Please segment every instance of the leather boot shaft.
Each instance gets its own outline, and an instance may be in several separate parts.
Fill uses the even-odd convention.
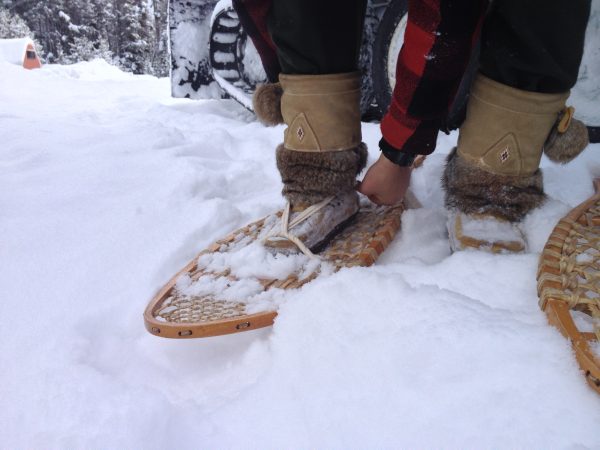
[[[559,115],[564,108],[569,92],[554,94],[546,94],[521,90],[499,83],[479,74],[472,87],[465,121],[460,129],[458,144],[458,154],[465,160],[488,172],[499,175],[522,177],[532,175],[538,169],[544,144]]]
[[[284,133],[284,145],[286,149],[305,152],[325,152],[340,151],[356,148],[361,142],[360,99],[360,76],[358,72],[351,73],[320,75],[287,75],[281,74],[279,78],[283,91],[281,102],[281,112],[287,127]]]

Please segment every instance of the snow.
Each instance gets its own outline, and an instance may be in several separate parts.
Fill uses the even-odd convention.
[[[474,251],[449,254],[440,181],[444,159],[457,136],[440,136],[439,148],[413,176],[412,188],[424,207],[404,214],[402,231],[375,267],[344,270],[294,291],[278,293],[279,314],[273,328],[202,340],[163,340],[145,332],[141,313],[156,290],[206,246],[230,231],[282,207],[281,187],[273,156],[284,128],[262,128],[244,108],[229,100],[194,101],[170,98],[169,80],[123,73],[100,61],[24,72],[16,66],[0,62],[0,128],[0,281],[4,324],[0,331],[0,448],[56,449],[68,448],[600,448],[600,398],[587,385],[567,341],[547,323],[537,304],[535,275],[539,253],[554,224],[565,212],[592,194],[592,178],[600,174],[600,145],[593,145],[575,161],[562,167],[543,160],[548,201],[523,222],[530,253],[515,255],[495,255]],[[377,159],[378,125],[363,124],[363,135],[370,149],[370,163]]]
[[[229,44],[234,43],[237,39],[237,35],[234,33],[216,33],[213,35],[213,39],[215,42]]]
[[[584,50],[577,83],[572,90],[571,101],[576,107],[575,116],[588,125],[593,126],[600,126],[600,86],[598,83],[598,73],[600,73],[600,46],[598,41],[600,38],[600,1],[593,1],[591,4],[591,11],[589,20],[586,31]]]
[[[448,229],[455,230],[456,224],[459,224],[463,235],[476,239],[482,242],[482,249],[488,248],[494,243],[504,243],[521,244],[521,248],[526,248],[526,244],[519,226],[508,222],[499,220],[489,216],[468,216],[457,211],[454,211],[448,214],[448,220],[447,225]],[[461,248],[460,243],[455,241],[457,238],[454,233],[448,238],[451,240],[452,248]]]
[[[214,58],[216,62],[223,63],[230,63],[235,62],[235,58],[233,54],[232,53],[228,53],[216,51],[214,55]]]
[[[333,267],[328,263],[300,254],[275,254],[269,252],[261,243],[268,234],[265,230],[256,241],[250,243],[248,238],[229,244],[230,248],[222,248],[220,252],[201,255],[198,259],[198,267],[208,272],[217,274],[227,271],[236,279],[232,280],[225,277],[211,277],[205,276],[196,281],[192,281],[186,273],[177,279],[176,288],[181,294],[189,296],[205,296],[215,292],[220,292],[222,297],[231,302],[241,302],[247,305],[246,311],[250,313],[277,310],[284,291],[276,288],[263,293],[263,288],[258,279],[284,279],[294,273],[301,281],[316,272],[327,275],[333,273]],[[275,222],[276,218],[273,214],[270,218]],[[270,226],[264,227],[269,230]]]
[[[198,260],[199,267],[208,269],[212,272],[219,273],[229,269],[232,275],[243,278],[284,279],[290,275],[299,271],[307,276],[311,274],[318,266],[318,260],[312,260],[302,254],[274,254],[266,249],[259,240],[251,244],[232,251],[229,253],[218,253],[202,255]]]
[[[578,329],[584,332],[594,332],[594,321],[592,317],[587,314],[577,311],[572,311],[571,315]]]
[[[29,44],[34,45],[33,41],[29,38],[19,38],[15,39],[0,39],[0,62],[6,62],[19,65],[22,65],[24,61],[27,48]]]
[[[171,76],[173,80],[182,80],[174,82],[171,87],[173,96],[183,98],[187,96],[194,98],[221,98],[221,93],[216,81],[207,85],[203,85],[195,89],[190,85],[189,74],[199,70],[199,65],[208,60],[209,27],[207,25],[208,17],[201,21],[182,21],[178,23],[176,27],[172,27],[170,32],[171,52],[175,55],[177,67],[173,69]]]
[[[262,64],[259,54],[251,39],[247,38],[244,48],[244,55],[243,60],[244,72],[252,83],[255,85],[259,83],[263,83],[267,80],[267,76]]]
[[[67,22],[71,22],[71,20],[70,16],[63,11],[62,10],[58,12],[59,17],[60,17]]]
[[[177,44],[177,49],[178,54],[184,54],[191,60],[197,61],[205,58],[208,51],[207,45],[199,45],[196,43],[208,43],[208,33],[207,28],[204,23],[182,22],[177,28],[172,31],[172,41]]]
[[[235,98],[245,106],[246,108],[251,109],[252,107],[252,99],[250,95],[246,93],[241,89],[234,85],[226,81],[225,78],[215,71],[212,76],[218,81],[220,86],[231,96]],[[230,75],[234,75],[237,76],[237,72],[233,71],[219,71],[221,74],[224,73],[230,72]]]
[[[212,28],[216,19],[220,12],[227,9],[231,10],[230,13],[230,17],[237,17],[237,14],[233,8],[232,0],[220,0],[214,4],[215,6],[212,11],[210,19],[210,27]]]

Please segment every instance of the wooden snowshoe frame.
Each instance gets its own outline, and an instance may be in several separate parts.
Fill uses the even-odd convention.
[[[538,269],[538,293],[540,300],[540,307],[546,312],[549,322],[560,330],[562,334],[570,340],[577,359],[591,387],[600,393],[600,347],[598,343],[600,339],[600,178],[594,181],[596,194],[573,210],[558,223],[550,236],[541,256]],[[581,331],[574,320],[571,311],[576,311],[589,315],[594,326],[594,332]],[[592,345],[596,345],[596,353],[593,349]]]
[[[268,311],[248,315],[245,310],[245,304],[218,297],[218,292],[212,295],[191,297],[180,294],[176,288],[177,280],[186,273],[194,281],[206,276],[211,277],[226,277],[235,282],[235,279],[229,272],[210,273],[198,266],[198,258],[204,254],[228,251],[229,244],[242,241],[253,241],[260,234],[267,218],[263,218],[240,229],[213,244],[199,254],[169,281],[156,295],[149,304],[144,313],[144,320],[147,330],[154,335],[170,338],[195,338],[215,336],[247,331],[272,325],[278,312]],[[335,271],[345,267],[362,266],[369,266],[373,264],[393,239],[400,227],[404,206],[380,207],[370,204],[363,204],[356,217],[344,230],[339,233],[319,255],[321,259],[333,265]],[[319,274],[314,272],[309,276],[300,280],[295,274],[282,280],[272,279],[259,279],[265,291],[273,288],[292,289],[300,287],[316,278]]]

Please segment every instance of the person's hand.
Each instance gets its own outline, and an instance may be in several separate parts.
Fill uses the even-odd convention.
[[[400,202],[403,198],[409,185],[412,168],[399,166],[391,162],[382,154],[378,160],[369,168],[362,182],[357,188],[357,190],[368,197],[373,202],[379,205],[393,205]]]

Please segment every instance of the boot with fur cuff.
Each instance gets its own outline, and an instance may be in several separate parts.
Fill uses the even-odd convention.
[[[284,121],[288,127],[284,132],[284,144],[286,149],[304,152],[323,152],[342,151],[356,148],[361,142],[360,97],[360,72],[320,75],[289,75],[281,74],[279,80],[283,89],[283,95],[281,101],[281,110]]]
[[[480,74],[474,81],[469,99],[466,118],[460,129],[458,143],[458,154],[473,165],[493,174],[518,177],[527,177],[535,173],[538,169],[545,141],[564,108],[569,93],[547,94],[520,90],[497,82]]]
[[[300,152],[286,149],[283,145],[278,146],[276,154],[277,166],[281,175],[283,186],[282,195],[296,208],[317,203],[330,196],[341,192],[354,190],[357,175],[365,168],[368,152],[365,144],[361,143],[355,148],[338,152]]]
[[[366,145],[362,143],[357,148],[336,152],[300,152],[286,149],[282,144],[277,148],[277,163],[284,185],[282,193],[291,205],[291,221],[309,207],[331,199],[326,205],[305,221],[289,230],[294,235],[299,238],[310,251],[316,254],[357,214],[359,207],[358,195],[355,190],[356,177],[366,165],[368,155]],[[265,245],[279,252],[289,253],[298,251],[296,244],[286,239],[274,237],[266,240]]]
[[[550,94],[524,91],[500,83],[479,74],[475,80],[471,89],[466,118],[460,129],[457,149],[449,155],[443,178],[447,206],[451,211],[448,227],[452,249],[473,248],[510,252],[525,251],[526,244],[518,224],[529,211],[541,205],[544,199],[542,176],[539,165],[544,145],[551,131],[563,113],[569,92]]]
[[[299,207],[292,212],[289,218],[290,225],[282,234],[279,223],[264,242],[266,247],[278,253],[288,254],[302,252],[310,256],[323,250],[338,233],[355,217],[359,209],[359,200],[357,192],[353,190],[341,192],[322,202],[310,206],[317,209],[304,220],[296,224],[292,223],[309,210]],[[285,233],[289,233],[299,240],[300,245],[287,237]]]
[[[280,75],[279,79],[283,90],[281,101],[281,113],[287,127],[284,133],[284,143],[277,148],[277,165],[283,181],[283,194],[291,207],[290,228],[283,230],[287,225],[284,218],[280,237],[268,238],[265,246],[281,251],[291,251],[295,247],[307,254],[322,249],[335,234],[359,211],[358,195],[355,191],[356,177],[366,164],[367,156],[366,146],[361,142],[360,102],[360,76],[358,72],[349,73],[318,75]],[[301,222],[297,221],[307,216],[310,211],[309,217]]]
[[[450,210],[448,228],[452,250],[474,248],[497,252],[518,252],[526,250],[526,243],[518,224],[528,212],[540,206],[545,198],[543,190],[542,174],[539,169],[529,176],[515,176],[497,175],[482,169],[461,157],[454,148],[448,157],[442,181],[445,192],[445,205]]]

